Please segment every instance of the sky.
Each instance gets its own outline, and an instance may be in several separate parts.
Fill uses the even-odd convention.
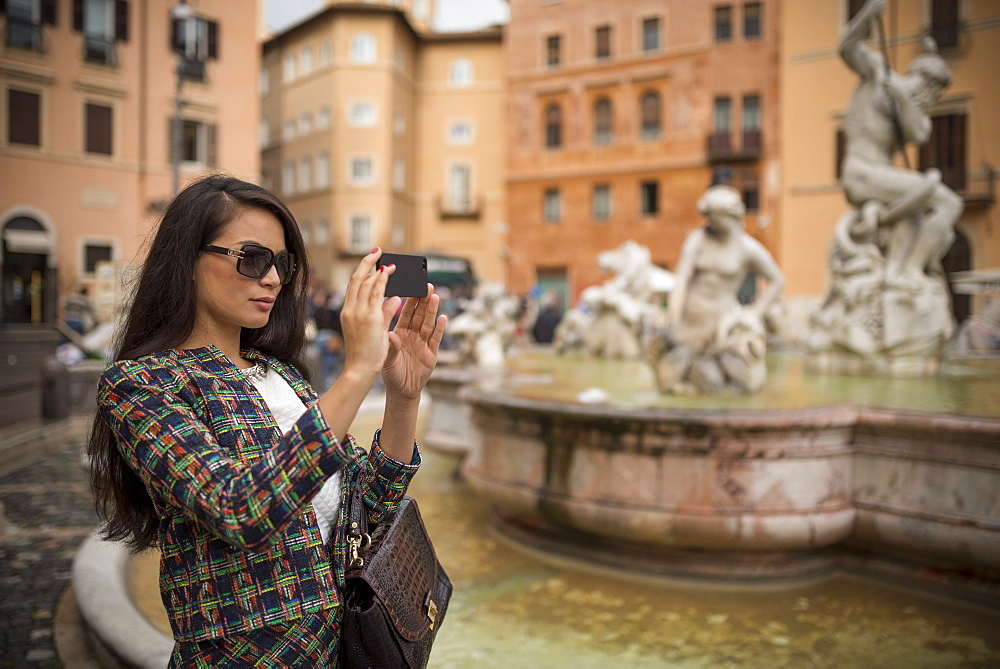
[[[509,17],[509,5],[503,0],[435,0],[435,8],[434,28],[439,31],[459,31],[476,29],[499,23],[506,23]],[[265,0],[265,25],[269,31],[279,31],[293,24],[320,9],[324,4],[323,0]]]

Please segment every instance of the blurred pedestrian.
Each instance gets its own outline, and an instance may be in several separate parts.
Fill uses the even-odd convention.
[[[87,286],[81,286],[75,293],[65,299],[63,305],[63,320],[69,328],[82,335],[90,331],[98,322],[97,315],[92,303],[89,298]]]
[[[549,344],[553,341],[555,330],[562,318],[561,300],[558,293],[553,290],[548,290],[541,296],[541,308],[532,328],[532,335],[537,343]]]

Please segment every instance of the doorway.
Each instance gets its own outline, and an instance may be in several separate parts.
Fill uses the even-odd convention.
[[[49,269],[48,256],[50,249],[50,239],[46,228],[35,219],[23,215],[9,220],[2,228],[2,258],[0,262],[0,316],[3,324],[37,324],[51,322],[54,317],[55,295],[55,284],[53,271]]]

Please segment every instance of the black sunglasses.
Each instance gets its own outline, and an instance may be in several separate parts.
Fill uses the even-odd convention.
[[[256,244],[245,244],[238,250],[203,243],[201,250],[237,258],[236,270],[239,274],[252,279],[259,279],[265,276],[270,270],[273,265],[276,269],[280,283],[284,285],[290,282],[294,276],[297,267],[294,255],[287,251],[282,251],[276,254],[270,249]]]

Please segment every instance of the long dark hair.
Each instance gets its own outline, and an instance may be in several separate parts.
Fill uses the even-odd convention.
[[[241,330],[241,346],[251,347],[296,367],[305,377],[308,373],[302,358],[306,312],[306,290],[309,272],[305,246],[293,215],[277,197],[259,186],[225,175],[210,175],[189,185],[171,201],[149,246],[134,288],[131,304],[115,338],[115,360],[133,359],[179,346],[192,334],[196,316],[196,302],[192,279],[202,244],[213,242],[240,212],[255,208],[273,214],[284,228],[286,248],[297,257],[298,270],[291,282],[278,293],[268,323],[260,328]],[[91,478],[98,515],[106,521],[101,533],[106,539],[123,541],[136,552],[155,544],[159,522],[153,503],[142,482],[117,448],[114,434],[98,410],[87,447],[91,462]]]

